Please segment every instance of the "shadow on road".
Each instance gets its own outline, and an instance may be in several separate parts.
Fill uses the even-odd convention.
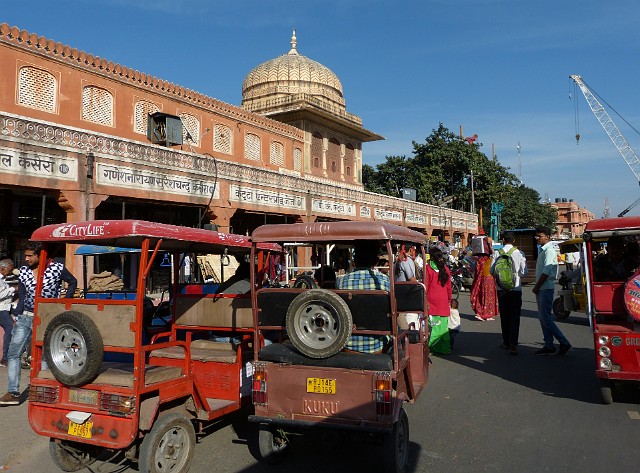
[[[451,354],[441,358],[457,364],[492,375],[553,397],[565,398],[587,403],[601,403],[599,385],[594,373],[594,357],[592,348],[574,348],[564,357],[553,355],[542,356],[534,354],[543,344],[521,344],[518,348],[518,355],[512,355],[506,350],[500,347],[501,341],[499,319],[492,324],[497,324],[491,333],[479,331],[464,331],[457,335],[455,349]],[[582,325],[588,326],[588,320],[580,315],[557,322],[561,329],[563,324]],[[522,318],[538,318],[535,311],[522,309]],[[463,321],[467,319],[470,326],[474,320],[473,315],[461,314]]]

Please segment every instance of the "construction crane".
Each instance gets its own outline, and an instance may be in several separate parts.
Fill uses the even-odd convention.
[[[640,184],[640,160],[611,118],[603,106],[578,74],[568,76],[578,85],[593,113],[611,140],[618,150]],[[617,215],[621,218],[640,202],[640,198]],[[576,131],[576,139],[579,139],[579,135]]]

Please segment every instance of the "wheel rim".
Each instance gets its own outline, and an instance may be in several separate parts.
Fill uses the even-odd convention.
[[[52,335],[49,349],[53,364],[62,372],[67,375],[77,375],[83,368],[87,361],[87,344],[82,334],[74,326],[65,324],[56,328]]]
[[[339,336],[339,321],[332,308],[320,302],[314,301],[303,305],[294,315],[295,329],[299,339],[308,347],[315,349],[322,349],[331,346]]]
[[[282,436],[278,432],[272,433],[271,438],[272,450],[275,454],[279,453],[283,451],[287,448],[288,444],[287,440]]]
[[[159,472],[180,471],[186,462],[189,456],[189,436],[187,431],[181,427],[175,426],[163,435],[158,445],[154,458],[154,465]]]

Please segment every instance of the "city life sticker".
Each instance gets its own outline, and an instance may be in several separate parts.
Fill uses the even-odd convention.
[[[640,271],[634,274],[625,284],[624,291],[624,301],[627,311],[632,318],[637,321],[640,321]]]

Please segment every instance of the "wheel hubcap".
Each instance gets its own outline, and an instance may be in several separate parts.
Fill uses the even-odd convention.
[[[68,375],[73,375],[78,374],[86,363],[87,359],[87,352],[86,341],[80,332],[74,327],[70,325],[62,325],[54,331],[51,341],[50,350],[52,361],[59,370]]]
[[[331,345],[338,336],[339,325],[338,320],[334,315],[332,311],[322,304],[314,302],[306,305],[300,309],[296,315],[296,330],[299,336],[307,346],[318,349],[324,348]]]
[[[155,466],[159,472],[180,471],[188,456],[188,435],[186,431],[179,427],[175,427],[164,434],[158,445],[158,448],[155,455]]]

